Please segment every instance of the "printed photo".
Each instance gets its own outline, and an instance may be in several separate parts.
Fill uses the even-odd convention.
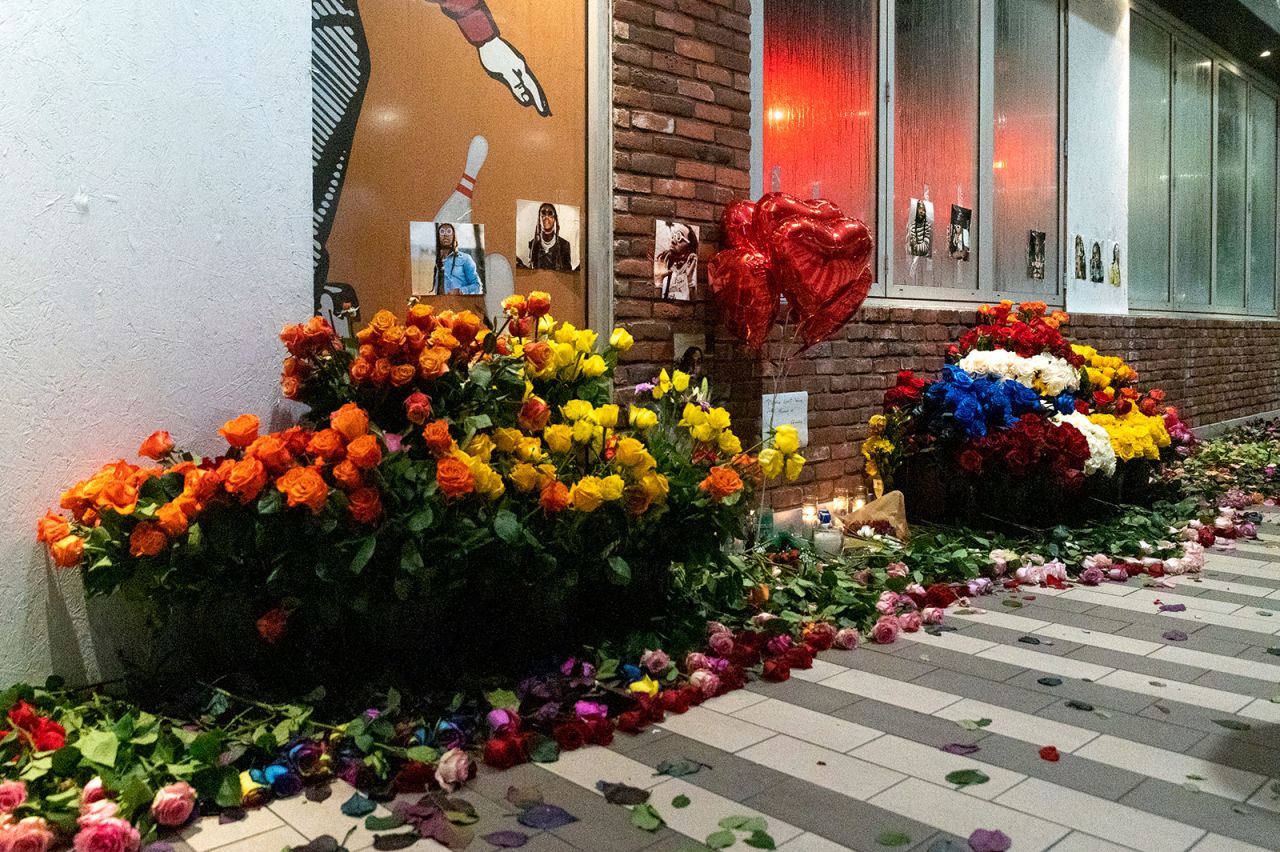
[[[436,222],[410,222],[410,259],[412,294],[420,296],[462,295],[482,296],[485,292],[485,263],[484,226],[470,223]]]
[[[1082,236],[1078,234],[1075,236],[1074,251],[1074,278],[1078,280],[1086,280],[1087,276],[1086,267],[1084,241]]]
[[[1102,251],[1100,243],[1095,240],[1092,244],[1089,265],[1089,280],[1095,283],[1103,283],[1104,279],[1103,270]]]
[[[698,226],[675,221],[657,220],[655,226],[654,281],[663,299],[690,300],[696,291],[698,280],[698,255],[700,230]]]
[[[948,252],[950,257],[962,261],[968,261],[970,256],[970,228],[973,210],[952,204],[951,209],[951,216],[948,237]]]
[[[1110,244],[1111,252],[1111,260],[1109,265],[1107,282],[1112,286],[1117,287],[1121,287],[1120,249],[1117,241]]]
[[[516,204],[516,256],[518,269],[545,270],[560,272],[576,272],[580,265],[581,212],[579,207],[559,203],[519,200]]]
[[[910,204],[910,211],[906,225],[908,255],[915,257],[930,257],[932,253],[932,239],[934,219],[934,207],[931,201],[920,199],[912,198]]]
[[[1046,233],[1042,231],[1030,230],[1028,234],[1028,246],[1027,253],[1028,257],[1027,274],[1030,279],[1043,280],[1045,276],[1045,255]]]
[[[673,334],[674,367],[690,375],[692,385],[700,384],[702,380],[706,375],[706,362],[708,358],[706,336],[702,334],[677,332]]]

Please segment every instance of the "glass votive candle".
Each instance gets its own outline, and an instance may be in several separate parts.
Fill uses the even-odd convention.
[[[817,524],[817,508],[815,504],[807,503],[802,506],[801,515],[802,525],[807,529],[811,528]]]
[[[852,495],[852,507],[855,511],[863,508],[866,503],[866,490],[860,483],[855,489]]]
[[[831,501],[831,511],[837,516],[843,515],[848,511],[849,505],[849,498],[847,489],[840,488],[835,491]]]

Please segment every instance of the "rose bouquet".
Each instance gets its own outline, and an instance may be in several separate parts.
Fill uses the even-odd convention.
[[[765,475],[797,475],[802,464],[792,430],[782,426],[768,445],[744,450],[724,409],[711,407],[684,374],[663,375],[625,409],[610,401],[613,368],[632,337],[619,328],[607,340],[551,318],[546,294],[508,298],[502,320],[489,326],[474,315],[412,305],[403,320],[381,311],[351,340],[341,341],[321,319],[285,328],[284,394],[311,406],[298,425],[267,433],[251,413],[235,418],[218,430],[226,446],[210,457],[178,450],[166,432],[155,433],[139,447],[149,466],[114,461],[64,492],[60,505],[71,517],[49,513],[37,529],[59,566],[80,566],[90,596],[122,591],[144,603],[156,624],[182,613],[214,613],[220,645],[243,632],[250,643],[354,653],[368,635],[395,635],[400,647],[430,640],[438,650],[512,648],[531,653],[556,630],[588,633],[618,619],[647,618],[660,608],[671,562],[720,560],[723,542],[738,530]],[[470,620],[493,625],[484,643],[448,627]]]

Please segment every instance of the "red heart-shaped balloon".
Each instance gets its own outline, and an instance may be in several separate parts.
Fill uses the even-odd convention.
[[[759,248],[763,247],[755,244],[753,238],[753,221],[756,210],[756,203],[748,200],[735,200],[726,206],[721,221],[724,244],[730,248]]]
[[[711,292],[720,309],[724,323],[737,336],[743,340],[752,348],[758,350],[763,346],[773,326],[779,307],[779,291],[770,273],[769,257],[763,252],[749,248],[733,248],[718,252],[707,267]]]
[[[798,332],[807,347],[828,338],[851,318],[868,294],[872,281],[873,242],[867,228],[862,222],[842,217],[834,220],[817,221],[809,217],[793,217],[775,228],[770,239],[770,258],[771,268],[788,302],[795,306],[798,319]]]
[[[780,192],[765,195],[756,203],[752,226],[752,232],[755,244],[762,248],[768,247],[770,238],[775,228],[790,218],[802,216],[822,221],[843,218],[843,212],[833,203],[824,199],[817,199],[803,201],[789,194]]]

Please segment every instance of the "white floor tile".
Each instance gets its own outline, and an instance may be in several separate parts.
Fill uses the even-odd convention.
[[[975,656],[1042,672],[1046,672],[1070,678],[1096,680],[1113,671],[1111,668],[1067,657],[1059,656],[1033,650],[1031,646],[1019,645],[998,645],[980,652]]]
[[[1123,670],[1117,670],[1097,680],[1099,684],[1138,693],[1213,709],[1222,712],[1235,713],[1251,702],[1253,697],[1197,685],[1184,683]],[[1164,685],[1160,686],[1152,685],[1154,681]]]
[[[1049,622],[1011,614],[993,609],[991,610],[978,610],[977,614],[963,615],[948,610],[947,617],[964,621],[967,620],[985,624],[995,627],[1026,633],[1033,633],[1048,625]]]
[[[1279,630],[1280,619],[1273,617],[1262,617],[1250,614],[1253,610],[1239,611],[1239,605],[1231,604],[1238,611],[1227,613],[1221,612],[1214,608],[1196,605],[1202,603],[1221,605],[1221,602],[1196,600],[1191,602],[1181,598],[1175,603],[1186,603],[1187,611],[1157,613],[1157,609],[1135,595],[1117,597],[1098,593],[1091,590],[1076,588],[1065,597],[1106,607],[1135,612],[1159,614],[1173,621],[1187,621],[1217,625],[1266,634],[1272,634]]]
[[[1150,852],[1181,852],[1205,835],[1203,830],[1133,808],[1034,778],[1028,779],[1000,796],[996,801],[1025,812],[1036,814],[1106,840]]]
[[[733,713],[737,718],[840,752],[847,752],[882,735],[880,731],[848,721],[774,699],[767,699]]]
[[[354,828],[346,845],[351,850],[362,849],[371,845],[375,835],[364,827],[364,818],[352,818],[341,813],[340,806],[356,792],[354,788],[342,781],[333,781],[332,794],[325,802],[312,802],[301,796],[273,801],[269,807],[278,816],[309,839],[328,834],[341,841]],[[373,813],[382,816],[388,815],[389,811],[380,804]],[[256,848],[265,850],[273,847],[261,846]]]
[[[292,847],[309,842],[312,838],[304,836],[296,830],[288,826],[281,826],[265,833],[242,839],[224,846],[217,847],[217,852],[264,852],[268,850],[278,850]],[[340,843],[342,838],[338,837]]]
[[[710,834],[719,830],[719,821],[729,815],[738,815],[750,817],[759,816],[766,819],[768,832],[779,846],[801,835],[802,829],[754,810],[742,804],[710,792],[681,778],[670,780],[661,786],[663,800],[667,802],[679,795],[686,795],[691,803],[684,808],[663,807],[659,809],[663,819],[672,830],[691,838],[700,843]]]
[[[706,701],[702,706],[724,714],[731,714],[747,706],[766,700],[767,696],[744,689],[737,689]]]
[[[1247,805],[1262,810],[1280,813],[1280,794],[1270,788],[1272,783],[1269,779],[1246,803]]]
[[[874,699],[886,703],[924,713],[932,713],[959,700],[958,696],[937,690],[858,670],[849,670],[821,682],[824,686]]]
[[[773,736],[774,731],[700,706],[692,708],[684,714],[668,714],[659,727],[731,753]]]
[[[864,801],[904,779],[905,774],[784,735],[778,735],[742,751],[739,756],[799,779],[809,782],[849,797]]]
[[[963,699],[932,714],[950,720],[978,720],[989,717],[993,723],[982,730],[1033,744],[1037,746],[1052,745],[1065,752],[1073,752],[1097,736],[1096,732],[1075,726],[1046,719],[1031,714],[1005,708],[970,699]]]
[[[1207,556],[1204,570],[1208,572],[1276,579],[1280,577],[1280,564],[1241,557],[1230,557],[1219,555]]]
[[[1259,698],[1252,701],[1237,714],[1248,718],[1260,720],[1276,725],[1280,725],[1280,704],[1273,702],[1268,698]],[[1278,694],[1280,694],[1280,686],[1277,686]]]
[[[1280,682],[1280,657],[1276,664],[1209,653],[1171,645],[1162,647],[1149,656],[1153,659],[1158,659],[1261,680],[1273,683]]]
[[[1139,590],[1143,587],[1136,583],[1126,582],[1122,583],[1118,582],[1103,582],[1098,585],[1086,587],[1091,591],[1120,597],[1129,595]]]
[[[1245,842],[1219,835],[1210,833],[1188,851],[1191,852],[1272,852],[1266,848],[1256,846]]]
[[[1102,632],[1086,630],[1082,628],[1063,624],[1052,624],[1037,632],[1040,636],[1072,642],[1079,644],[1143,656],[1164,646],[1159,643]]]
[[[1133,852],[1132,847],[1122,846],[1077,831],[1073,831],[1051,848],[1051,852]]]
[[[833,676],[849,670],[849,667],[840,665],[823,660],[815,659],[810,669],[800,669],[792,668],[790,677],[800,680],[817,683]]]
[[[1011,838],[1014,848],[1020,852],[1036,852],[1047,849],[1068,833],[1068,828],[1022,811],[982,800],[914,778],[910,778],[871,799],[871,804],[965,838],[978,828],[999,829]]]
[[[1209,578],[1189,579],[1190,575],[1171,578],[1176,585],[1175,592],[1181,589],[1191,590],[1200,589],[1219,591],[1264,598],[1277,591],[1274,587],[1252,585],[1241,582]]]
[[[889,733],[854,750],[851,755],[883,767],[900,769],[915,777],[946,787],[954,787],[944,777],[950,773],[963,770],[979,770],[989,777],[989,782],[960,788],[961,792],[983,799],[992,799],[1024,779],[1024,775],[976,760],[942,751],[935,747],[921,744]]]
[[[218,817],[205,817],[182,831],[182,838],[197,852],[203,852],[241,840],[245,838],[262,834],[280,828],[286,824],[272,811],[264,807],[248,810],[246,819],[219,825]]]
[[[1075,755],[1180,785],[1188,782],[1191,775],[1201,776],[1194,782],[1203,792],[1243,802],[1252,796],[1266,780],[1264,776],[1190,756],[1104,734],[1077,750]]]
[[[1175,601],[1167,600],[1167,594],[1162,594],[1162,590],[1140,588],[1125,597],[1127,607],[1131,604],[1139,611],[1145,611],[1153,613],[1159,612],[1157,601],[1164,603],[1184,603],[1189,610],[1194,609],[1200,612],[1212,612],[1228,614],[1241,609],[1241,604],[1216,600],[1200,597],[1196,598],[1194,602],[1179,598]]]
[[[951,631],[942,633],[936,636],[922,631],[915,633],[901,633],[898,639],[925,645],[946,648],[963,653],[974,654],[996,646],[996,642],[965,635],[959,632]]]
[[[668,776],[655,774],[653,768],[621,753],[604,748],[584,748],[578,750],[562,752],[558,760],[540,765],[546,770],[586,788],[594,790],[597,781],[603,780],[613,783],[622,783],[643,789],[653,788],[668,780]]]
[[[778,852],[854,852],[854,851],[810,832],[806,832],[783,844],[777,846]]]

